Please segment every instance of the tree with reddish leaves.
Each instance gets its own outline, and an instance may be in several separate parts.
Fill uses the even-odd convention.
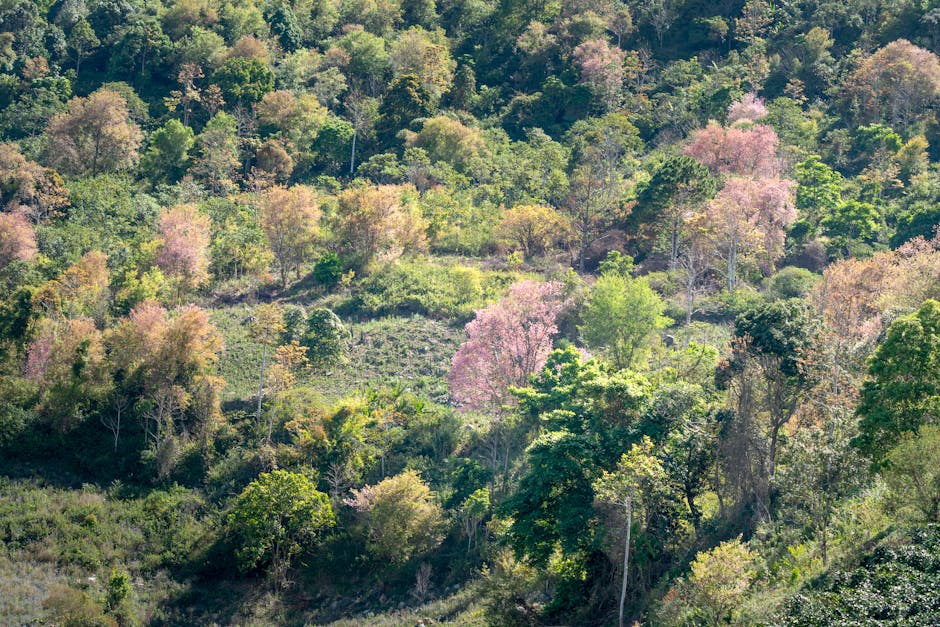
[[[34,258],[38,251],[34,231],[26,217],[17,213],[1,213],[0,218],[0,269],[17,260],[29,261]]]
[[[621,49],[612,47],[603,39],[593,39],[584,42],[575,48],[573,54],[581,73],[581,82],[588,86],[602,104],[605,111],[612,111],[621,104],[624,78],[624,66],[625,54]]]
[[[499,302],[477,311],[474,320],[466,325],[468,337],[454,357],[448,378],[453,398],[465,409],[499,409],[511,401],[510,387],[526,385],[531,375],[541,370],[552,348],[552,338],[557,333],[556,318],[565,306],[562,284],[557,282],[542,283],[529,280],[512,285],[507,296]]]
[[[857,107],[860,113],[860,122],[873,122],[885,120],[894,128],[905,129],[919,116],[927,112],[940,96],[940,58],[928,50],[918,47],[903,38],[890,43],[859,62],[858,66],[847,78],[843,86],[848,103]]]
[[[208,267],[208,249],[211,239],[209,217],[201,213],[195,205],[184,204],[163,211],[159,217],[160,247],[156,257],[156,263],[165,274],[177,281],[177,294],[180,301],[184,294],[205,284],[209,278]]]
[[[712,121],[704,128],[693,133],[690,144],[685,148],[685,154],[694,158],[706,166],[715,174],[726,174],[761,177],[776,177],[780,175],[783,164],[777,154],[778,138],[774,130],[768,126],[756,124],[749,127],[741,126],[724,127]]]

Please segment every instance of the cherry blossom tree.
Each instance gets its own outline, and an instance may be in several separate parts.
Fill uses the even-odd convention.
[[[705,165],[716,174],[726,174],[761,177],[779,177],[783,164],[777,154],[778,138],[774,130],[768,126],[756,124],[749,127],[739,126],[723,127],[712,121],[704,128],[693,133],[690,144],[685,148],[685,153]]]
[[[200,212],[196,206],[191,204],[183,204],[163,211],[159,217],[160,247],[156,257],[156,263],[167,276],[177,280],[179,298],[186,292],[204,285],[209,278],[208,267],[208,249],[211,239],[210,229],[211,225],[209,217]]]
[[[796,219],[796,212],[793,200],[794,181],[776,178],[764,178],[730,177],[724,187],[702,212],[689,218],[693,228],[706,235],[725,263],[728,291],[735,291],[737,284],[737,272],[741,257],[753,258],[761,263],[768,272],[772,268],[773,263],[782,256],[786,227]]]
[[[556,282],[544,283],[528,280],[511,285],[507,296],[501,301],[476,312],[475,319],[466,325],[468,340],[461,345],[454,357],[448,379],[454,399],[465,409],[497,409],[510,402],[509,387],[526,385],[529,376],[541,370],[552,348],[552,337],[557,333],[556,318],[565,305],[562,283]]]
[[[621,49],[612,47],[603,39],[592,39],[585,42],[576,47],[573,53],[581,73],[581,79],[603,104],[606,111],[612,111],[620,104],[624,78],[624,66],[625,54]]]
[[[34,231],[26,217],[17,213],[0,213],[0,269],[17,260],[27,261],[34,258],[38,251]]]
[[[749,93],[744,95],[742,99],[733,103],[729,108],[728,113],[727,120],[728,126],[739,122],[755,122],[767,116],[768,112],[763,99],[759,97],[754,93]]]

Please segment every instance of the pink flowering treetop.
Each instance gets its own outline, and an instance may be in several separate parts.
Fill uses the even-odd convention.
[[[29,261],[35,257],[38,251],[34,231],[27,218],[18,213],[1,213],[0,218],[0,268],[4,267],[15,260]]]
[[[200,287],[208,280],[208,250],[211,239],[211,223],[209,217],[201,213],[195,205],[183,204],[166,210],[161,213],[159,220],[160,241],[161,245],[156,257],[156,263],[167,275],[179,281],[179,286],[181,293]]]
[[[463,409],[497,409],[511,402],[510,387],[527,385],[529,376],[541,370],[552,349],[552,338],[557,333],[556,318],[565,305],[562,283],[556,282],[540,282],[528,280],[511,285],[507,296],[502,300],[477,311],[474,320],[466,325],[468,339],[460,347],[454,357],[448,378],[453,398]]]
[[[715,251],[726,263],[727,288],[732,291],[736,288],[738,263],[740,258],[752,259],[762,265],[765,271],[771,271],[775,261],[782,256],[786,227],[797,218],[793,197],[794,182],[786,179],[770,178],[729,177],[723,188],[713,200],[707,204],[703,212],[690,217],[691,227],[710,241]]]
[[[730,105],[727,117],[727,122],[729,126],[739,122],[755,122],[767,116],[768,112],[763,99],[752,93],[748,93],[742,97],[742,99]]]
[[[777,154],[778,138],[774,130],[768,126],[756,124],[750,127],[734,126],[726,128],[712,121],[706,127],[695,132],[684,152],[706,166],[715,174],[726,174],[757,177],[777,177],[781,174],[783,163]]]

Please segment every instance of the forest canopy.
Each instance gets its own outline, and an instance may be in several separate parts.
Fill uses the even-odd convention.
[[[0,4],[0,624],[99,625],[283,624],[726,625],[935,624],[940,614],[936,584],[940,421],[940,9],[934,2],[606,0],[543,3],[503,0],[9,0]]]

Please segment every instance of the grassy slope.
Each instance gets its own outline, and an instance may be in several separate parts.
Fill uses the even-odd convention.
[[[463,329],[415,315],[409,318],[390,317],[351,323],[352,342],[348,360],[326,371],[310,372],[300,384],[306,383],[318,389],[326,400],[334,400],[363,387],[399,382],[440,402],[446,400],[445,376],[452,356],[463,339]],[[230,401],[252,399],[257,392],[258,376],[262,350],[248,338],[245,320],[249,317],[251,309],[245,305],[212,310],[211,319],[225,338],[225,352],[220,362],[221,374],[227,382],[223,400]]]

